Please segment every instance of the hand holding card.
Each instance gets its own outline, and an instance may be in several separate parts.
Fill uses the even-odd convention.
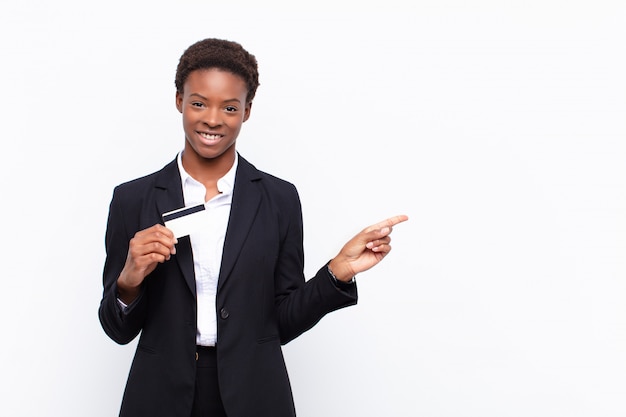
[[[117,280],[117,286],[118,298],[127,305],[129,304],[138,296],[140,287],[145,278],[155,269],[158,264],[168,261],[172,255],[176,255],[176,249],[175,245],[177,241],[172,231],[160,224],[155,225],[137,232],[129,242],[129,248],[124,267],[121,272]]]

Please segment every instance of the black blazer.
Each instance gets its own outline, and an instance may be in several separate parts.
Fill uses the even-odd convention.
[[[237,171],[230,216],[225,240],[217,293],[216,308],[218,331],[217,353],[219,382],[224,405],[229,417],[267,416],[278,417],[296,415],[281,346],[314,326],[328,312],[357,303],[356,285],[336,286],[324,266],[312,279],[305,280],[303,273],[304,264],[302,214],[297,190],[292,184],[260,171],[240,156]],[[105,242],[107,254],[103,274],[103,296],[99,309],[99,318],[105,332],[116,343],[127,344],[141,333],[129,375],[119,416],[132,417],[190,417],[195,385],[196,320],[197,311],[192,254],[189,237],[179,239],[176,255],[156,268],[145,280],[138,298],[123,312],[117,302],[116,281],[125,264],[130,240],[136,232],[162,222],[161,214],[184,206],[179,170],[175,159],[160,171],[115,187],[110,206]]]

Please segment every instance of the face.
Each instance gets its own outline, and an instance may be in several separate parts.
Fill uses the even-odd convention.
[[[184,157],[202,161],[228,159],[234,161],[236,140],[243,124],[249,117],[252,103],[246,103],[247,87],[242,78],[229,72],[216,69],[195,70],[190,73],[183,87],[183,93],[176,93],[176,107],[182,114],[185,137]]]

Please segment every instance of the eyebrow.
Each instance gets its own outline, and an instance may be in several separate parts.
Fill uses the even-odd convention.
[[[192,93],[191,92],[190,97],[195,96],[207,101],[208,101],[208,99],[200,94],[198,93]],[[241,103],[239,99],[235,98],[230,99],[224,100],[224,103],[230,102],[234,102]]]

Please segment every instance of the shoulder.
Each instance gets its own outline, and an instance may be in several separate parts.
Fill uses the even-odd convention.
[[[286,180],[256,168],[256,167],[240,155],[238,170],[237,174],[241,180],[256,183],[261,187],[272,193],[297,195],[297,190],[294,184]]]
[[[160,184],[167,185],[168,182],[177,180],[180,181],[180,178],[176,161],[175,159],[157,171],[148,174],[122,183],[116,186],[114,190],[114,194],[120,194],[139,195],[160,185]]]
[[[180,189],[180,176],[175,159],[157,171],[122,183],[114,187],[111,203],[112,206],[117,205],[125,208],[125,210],[139,209],[145,201],[153,201],[158,190],[176,186],[177,182]]]

